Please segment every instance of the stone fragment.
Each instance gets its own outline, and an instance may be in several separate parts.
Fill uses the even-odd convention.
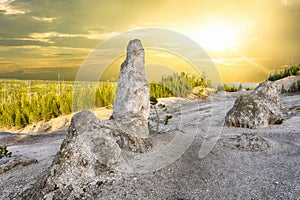
[[[10,170],[15,167],[20,165],[22,166],[26,166],[39,162],[35,159],[20,157],[16,157],[18,158],[14,158],[5,163],[1,165],[0,166],[0,174],[4,173]]]
[[[271,143],[269,141],[262,137],[255,134],[250,134],[244,133],[242,134],[232,138],[227,139],[221,139],[221,143],[222,143],[226,146],[243,151],[259,152],[266,151],[271,147]]]

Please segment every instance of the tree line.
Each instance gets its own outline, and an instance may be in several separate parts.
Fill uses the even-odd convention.
[[[78,110],[87,109],[94,107],[112,106],[115,96],[115,85],[108,83],[99,83],[95,88],[93,83],[82,83],[81,87],[75,88],[76,84],[73,82],[68,82],[60,83],[52,81],[29,81],[9,80],[5,80],[0,83],[0,94],[2,98],[0,98],[0,127],[12,128],[10,127],[22,128],[29,124],[40,121],[47,121],[60,115],[66,115]]]
[[[217,91],[235,92],[239,91],[243,89],[247,90],[248,92],[248,90],[252,90],[255,88],[249,87],[244,87],[240,82],[239,86],[237,86],[234,84],[230,85],[225,83],[223,84],[218,84],[217,89]]]
[[[300,63],[298,66],[294,66],[288,67],[281,71],[277,71],[274,73],[269,75],[269,76],[268,80],[273,81],[279,80],[283,78],[291,76],[295,76],[300,75]],[[291,93],[300,91],[300,81],[298,81],[294,83],[288,88],[285,88],[283,84],[281,87],[281,93]]]
[[[285,69],[281,71],[277,71],[274,73],[269,75],[268,80],[273,81],[274,81],[290,76],[296,75],[300,75],[300,64],[297,66],[292,66]]]
[[[27,80],[29,81],[17,80],[2,80],[0,83],[0,127],[11,128],[11,127],[22,128],[29,124],[40,121],[48,121],[53,118],[57,117],[61,115],[66,115],[76,111],[98,107],[112,107],[116,97],[117,83],[103,82],[98,83],[92,82],[84,82],[76,83],[71,81],[67,82]],[[170,76],[166,76],[162,77],[161,81],[156,83],[155,82],[149,83],[150,93],[151,98],[174,97],[185,97],[192,92],[193,87],[200,86],[207,87],[207,82],[204,77],[199,77],[183,73],[176,73]]]

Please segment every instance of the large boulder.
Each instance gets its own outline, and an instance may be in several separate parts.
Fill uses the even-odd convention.
[[[225,120],[225,124],[230,127],[256,128],[265,127],[274,124],[280,124],[286,118],[287,114],[287,110],[285,109],[280,101],[278,88],[276,84],[270,81],[266,81],[259,85],[251,94],[247,94],[239,96],[236,100],[234,105],[231,109],[226,115]]]
[[[148,136],[149,132],[148,127],[148,121],[150,109],[150,92],[147,81],[145,73],[144,60],[144,50],[140,40],[135,39],[129,42],[127,49],[127,55],[126,60],[122,63],[119,77],[118,82],[117,97],[113,108],[113,112],[111,118],[117,121],[121,124],[123,124],[127,127],[135,127],[136,129],[134,132],[137,137],[144,137]]]
[[[114,170],[122,160],[126,159],[126,155],[132,155],[144,152],[151,148],[152,144],[148,137],[148,129],[146,121],[149,114],[149,90],[145,76],[144,67],[144,50],[139,40],[129,41],[127,57],[121,68],[116,105],[111,119],[104,121],[99,120],[91,111],[82,111],[76,114],[72,119],[67,136],[63,142],[59,151],[55,158],[49,171],[30,189],[24,192],[22,196],[23,199],[75,199],[94,198],[100,190],[99,187],[103,181],[103,174],[107,173]]]

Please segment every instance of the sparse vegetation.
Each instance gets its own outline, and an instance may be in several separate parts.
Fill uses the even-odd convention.
[[[193,88],[198,86],[207,87],[207,83],[211,85],[211,81],[205,81],[207,80],[203,77],[197,77],[194,75],[187,74],[183,72],[181,73],[175,73],[171,76],[166,76],[162,77],[162,80],[158,83],[151,83],[149,84],[150,88],[150,92],[151,96],[156,98],[169,97],[185,97],[189,94],[191,93]]]
[[[97,85],[89,83],[83,83],[75,90],[78,92],[73,92],[74,86],[74,82],[68,82],[60,83],[52,81],[30,81],[8,80],[3,80],[0,84],[0,127],[12,128],[10,127],[22,128],[28,124],[40,121],[47,121],[60,115],[72,113],[72,109],[77,110],[95,107],[102,107],[106,106],[111,107],[115,97],[115,86],[110,83],[100,83]],[[72,102],[74,100],[77,102]]]
[[[243,88],[242,84],[240,82],[239,88],[238,86],[238,90],[242,90]]]
[[[159,98],[170,97],[174,96],[174,93],[167,87],[159,83],[151,83],[149,84],[150,92],[150,102],[152,97],[154,99]]]
[[[168,114],[165,115],[164,119],[161,119],[160,116],[161,115],[167,111],[167,108],[165,104],[159,103],[158,105],[158,102],[156,98],[152,97],[150,98],[150,102],[152,110],[151,109],[152,117],[150,113],[150,117],[148,121],[148,128],[150,133],[158,133],[160,124],[167,125],[169,121],[172,117],[172,115]],[[158,112],[159,111],[161,112]]]
[[[300,75],[300,64],[297,66],[292,66],[285,69],[281,71],[277,71],[269,76],[268,80],[273,81],[279,80],[286,77]],[[291,93],[300,91],[300,80],[297,80],[299,81],[293,83],[289,88],[285,88],[285,87],[283,84],[281,87],[281,93]]]
[[[155,117],[149,118],[148,125],[149,132],[152,133],[154,132],[157,133],[159,128],[159,119],[160,121],[159,117],[156,105],[157,105],[158,101],[155,97],[151,96],[150,97],[150,104],[152,109],[154,109],[155,113]],[[154,127],[151,125],[150,121],[152,121],[156,123],[156,128],[157,129],[153,130]]]
[[[170,118],[171,120],[172,116],[173,115],[168,114],[165,116],[164,125],[167,125]]]
[[[217,91],[235,92],[240,90],[244,89],[248,91],[250,90],[254,90],[256,88],[250,87],[244,87],[240,82],[238,86],[234,84],[231,85],[227,84],[218,84],[217,89]]]
[[[293,83],[287,91],[288,92],[290,92],[291,93],[300,91],[300,80],[298,80],[298,81]]]
[[[40,121],[47,121],[60,115],[67,115],[74,111],[75,111],[97,107],[105,107],[112,108],[114,102],[116,97],[116,84],[107,82],[102,82],[98,83],[92,82],[83,82],[74,84],[74,82],[40,81],[2,80],[0,83],[0,127],[11,128],[11,127],[22,128],[29,124]],[[200,86],[206,86],[205,78],[181,73],[177,73],[171,76],[163,77],[159,83],[149,83],[151,99],[166,97],[185,97],[191,93],[193,87]]]
[[[227,84],[220,84],[217,86],[217,90],[219,91],[234,92],[238,91],[239,88],[242,87],[241,83],[238,89],[238,87],[237,87],[234,85],[231,86]]]
[[[10,152],[7,150],[7,146],[2,147],[1,145],[0,147],[0,159],[2,159],[4,157],[11,157],[12,156],[12,152]]]
[[[300,75],[300,64],[297,66],[292,66],[287,68],[282,71],[277,71],[269,76],[268,80],[273,81],[274,81],[290,76],[296,75]]]
[[[246,91],[254,90],[256,88],[252,87],[246,87],[246,89],[245,87]]]
[[[287,91],[284,86],[283,84],[281,88],[281,93],[286,93]]]

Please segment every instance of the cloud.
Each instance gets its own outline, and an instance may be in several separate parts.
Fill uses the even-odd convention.
[[[0,46],[47,46],[47,45],[49,46],[46,42],[42,41],[38,41],[24,38],[24,39],[22,38],[20,39],[0,39]]]
[[[71,56],[75,54],[67,53],[55,53],[51,55],[56,56]]]
[[[10,50],[17,49],[21,49],[25,50],[30,49],[40,49],[41,47],[42,46],[34,45],[24,45],[22,46],[10,46],[9,50],[10,48]]]
[[[28,36],[31,38],[35,40],[44,42],[49,43],[54,43],[54,42],[50,40],[53,38],[63,38],[70,37],[68,38],[77,37],[81,35],[68,34],[64,34],[55,32],[45,32],[43,33],[32,33]]]
[[[14,7],[12,3],[15,1],[13,0],[0,0],[0,8],[1,12],[5,14],[6,15],[17,15],[24,14],[28,12],[28,10],[24,9],[19,9],[15,7]]]
[[[80,48],[86,48],[91,49],[95,47],[101,41],[94,39],[88,39],[85,37],[68,37],[64,38],[60,37],[57,37],[52,39],[55,45],[53,46],[62,47]]]
[[[10,65],[14,65],[16,63],[10,62],[0,62],[0,65],[6,65],[4,66]]]
[[[114,32],[100,33],[96,31],[89,31],[89,34],[84,36],[89,39],[94,39],[105,40],[109,38],[113,37],[119,34],[118,32]]]
[[[51,38],[58,37],[82,37],[82,35],[78,34],[68,34],[53,32],[46,32],[44,33],[34,33],[30,34],[31,39],[32,38],[39,39]]]
[[[217,64],[221,64],[225,66],[243,66],[243,67],[248,65],[252,63],[256,63],[257,62],[257,58],[250,58],[243,57],[239,58],[222,58],[212,59],[212,63],[213,62]]]
[[[1,29],[0,34],[0,38],[4,39],[5,38],[29,38],[30,34],[33,33],[38,32],[36,33],[45,32],[50,32],[51,27],[50,24],[52,23],[47,23],[40,21],[34,20],[31,15],[32,14],[28,13],[21,15],[6,15],[2,13],[0,13],[0,25],[1,27],[5,27],[5,29]]]
[[[105,0],[91,0],[87,1],[77,0],[65,0],[61,1],[45,0],[17,0],[13,1],[9,1],[8,5],[16,10],[26,11],[23,15],[23,20],[10,18],[11,26],[17,25],[22,23],[29,26],[32,24],[39,25],[34,28],[30,28],[31,32],[43,32],[54,31],[67,34],[88,34],[92,32],[96,33],[89,36],[99,38],[100,34],[112,33],[116,30],[125,31],[136,27],[141,20],[148,24],[154,23],[152,21],[144,20],[148,15],[153,14],[153,10],[162,5],[166,1],[143,2],[136,0],[127,1],[119,0],[103,1]],[[44,30],[37,31],[40,27]],[[25,28],[24,31],[29,30]]]
[[[285,6],[295,6],[299,7],[300,5],[300,0],[281,0],[282,4]]]
[[[90,49],[95,47],[100,41],[97,39],[89,38],[88,35],[64,34],[53,32],[50,32],[46,33],[34,33],[30,34],[30,37],[20,38],[0,38],[0,46],[23,46],[28,48],[32,48],[44,46],[68,47],[71,48],[86,48]]]
[[[32,18],[38,21],[47,22],[51,23],[57,19],[53,17],[41,17],[33,16]]]
[[[79,40],[85,40],[86,43],[90,43],[92,41],[99,43],[99,39],[104,40],[117,34],[118,33],[101,33],[103,34],[92,32],[88,34],[70,34],[54,32],[45,32],[43,33],[32,33],[30,34],[30,38],[32,38],[34,40],[40,41],[53,44],[59,46],[63,46],[63,44],[70,40],[73,40],[73,43],[77,43],[75,42]],[[75,45],[73,46],[79,46],[77,45],[73,44]]]

